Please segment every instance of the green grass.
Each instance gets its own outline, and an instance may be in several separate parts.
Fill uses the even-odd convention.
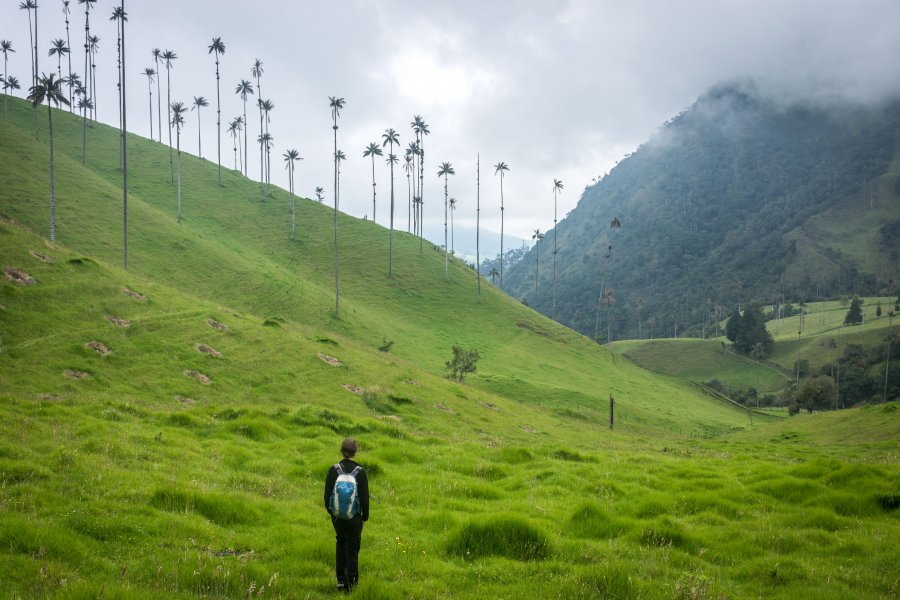
[[[79,165],[79,126],[59,112],[58,243],[46,242],[46,147],[28,134],[32,115],[22,102],[11,103],[12,125],[0,125],[0,268],[20,267],[38,281],[29,287],[0,279],[0,580],[11,598],[327,597],[333,594],[333,532],[322,506],[322,481],[343,435],[357,436],[375,500],[363,537],[361,598],[476,598],[887,597],[895,593],[900,469],[895,458],[900,422],[896,405],[765,423],[675,377],[651,373],[528,310],[485,284],[479,304],[471,271],[454,260],[449,283],[443,280],[443,257],[402,233],[395,240],[395,278],[386,278],[386,231],[370,223],[342,216],[342,316],[333,319],[330,210],[307,200],[301,203],[301,242],[288,241],[286,199],[282,191],[260,203],[257,186],[231,173],[216,187],[214,164],[185,158],[185,223],[175,224],[165,147],[132,137],[131,270],[120,270],[120,212],[114,132],[100,125],[91,130],[87,169]],[[465,386],[447,381],[443,368],[454,342],[478,349],[483,358]],[[616,396],[616,430],[607,429],[608,395]],[[85,345],[96,340],[111,350],[106,356]],[[396,342],[389,353],[377,350],[385,337]],[[123,293],[123,287],[143,294],[143,302]],[[222,356],[198,350],[203,343]]]

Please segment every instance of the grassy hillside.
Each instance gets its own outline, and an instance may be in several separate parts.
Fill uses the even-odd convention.
[[[485,284],[479,304],[472,272],[455,261],[445,284],[442,256],[405,235],[395,237],[395,278],[387,279],[385,229],[341,215],[342,319],[333,319],[330,210],[307,200],[300,204],[300,243],[289,242],[287,200],[282,190],[260,203],[257,185],[232,174],[217,187],[214,165],[185,156],[185,221],[177,225],[165,147],[132,137],[130,271],[120,270],[121,191],[117,188],[115,132],[99,125],[91,129],[87,168],[80,166],[79,125],[59,113],[58,242],[47,243],[46,146],[29,135],[30,111],[19,101],[10,106],[15,124],[0,126],[0,267],[29,275],[35,283],[0,282],[0,581],[13,597],[321,597],[333,594],[333,534],[321,504],[321,482],[343,435],[358,436],[376,500],[363,538],[361,598],[502,597],[560,598],[779,597],[882,597],[894,593],[898,518],[897,411],[879,414],[880,427],[869,431],[870,412],[847,412],[845,427],[856,430],[853,446],[783,443],[783,432],[676,379],[647,372],[521,306]],[[478,372],[463,385],[446,381],[443,365],[454,342],[480,349]],[[835,423],[808,419],[807,437],[826,439]],[[609,393],[616,397],[616,430],[606,426]],[[395,341],[389,353],[377,350],[385,338]]]

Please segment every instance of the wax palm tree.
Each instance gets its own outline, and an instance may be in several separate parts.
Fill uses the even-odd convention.
[[[366,148],[363,153],[363,157],[371,157],[372,169],[373,206],[373,223],[376,219],[376,191],[375,168],[375,156],[382,156],[383,154],[380,146],[375,142],[371,142]]]
[[[16,90],[20,89],[20,84],[18,79],[14,76],[9,76],[5,78],[3,84],[3,88],[5,91],[7,98],[9,95],[9,90]],[[7,119],[8,122],[8,116]]]
[[[480,256],[480,153],[478,153],[476,160],[476,274],[478,298],[479,302],[481,298],[481,287]]]
[[[161,56],[165,64],[167,75],[167,111],[168,137],[170,161],[170,182],[174,182],[174,173],[172,149],[171,141],[172,125],[173,125],[171,113],[172,102],[171,101],[171,80],[170,75],[172,66],[172,62],[178,58],[175,52],[166,49]]]
[[[320,204],[323,203],[324,199],[324,190],[321,186],[317,186],[315,189],[315,194],[317,198],[317,200]]]
[[[21,10],[26,10],[28,14],[31,58],[31,73],[32,87],[38,86],[37,55],[37,28],[36,24],[37,18],[37,3],[33,0],[25,0],[18,5]],[[35,108],[35,139],[38,139],[38,113],[36,105]],[[35,10],[35,21],[34,28],[32,28],[31,10]]]
[[[127,102],[125,68],[125,24],[128,20],[124,8],[125,0],[120,0],[121,15],[118,22],[121,42],[121,65],[119,71],[121,86],[121,131],[120,131],[123,180],[123,269],[128,270],[128,195],[127,143]]]
[[[225,46],[220,37],[214,37],[208,49],[208,53],[215,54],[216,76],[217,98],[217,154],[218,176],[218,182],[221,186],[221,110],[220,89],[219,56],[225,53]]]
[[[424,223],[424,157],[425,153],[424,148],[424,138],[431,133],[428,126],[421,117],[419,118],[420,124],[419,128],[420,138],[418,146],[420,181],[419,189],[420,207],[420,229],[423,229]],[[420,256],[422,251],[424,233],[420,235]]]
[[[5,92],[4,105],[4,120],[8,123],[8,92],[10,79],[8,76],[8,52],[16,53],[12,46],[12,42],[8,40],[0,40],[0,49],[4,56],[4,80],[3,78]],[[19,82],[16,80],[17,86]]]
[[[261,76],[264,72],[261,59],[256,58],[251,69],[251,75],[256,78],[257,84],[256,90],[258,97],[258,105],[260,121],[260,135],[262,135],[264,127],[263,122],[263,116],[261,86]],[[264,154],[262,146],[260,146],[260,161],[261,165],[260,182],[260,186],[261,200],[263,195],[263,177],[264,169],[263,158]]]
[[[55,242],[55,192],[54,169],[54,147],[51,104],[69,104],[61,88],[61,82],[51,72],[50,76],[45,75],[41,77],[36,85],[32,87],[28,99],[36,108],[46,100],[48,107],[48,116],[50,147],[50,240]]]
[[[71,48],[70,31],[69,27],[70,23],[69,17],[70,13],[69,4],[70,6],[70,0],[62,0],[63,6],[63,12],[65,20],[66,32],[66,44],[67,48]],[[71,61],[71,52],[67,52],[68,68],[68,81],[71,81],[73,75]],[[71,84],[69,90],[70,112],[72,112],[73,106],[73,92]]]
[[[63,56],[69,54],[70,50],[63,39],[59,38],[52,41],[48,56],[57,56],[58,62],[58,79],[61,84],[64,80],[61,71],[61,60]]]
[[[271,100],[262,100],[260,97],[260,107],[265,117],[265,133],[266,137],[270,142],[272,138],[269,135],[270,113],[274,110],[275,106]],[[266,193],[270,192],[271,155],[270,157],[271,144],[267,144],[265,150],[266,150],[265,155],[265,171]]]
[[[496,283],[496,279],[499,275],[499,271],[494,267],[492,267],[492,268],[488,275],[492,279],[492,283]]]
[[[453,217],[456,209],[457,202],[455,198],[451,197],[449,200],[450,224],[450,252],[455,255],[455,244],[454,225],[454,221]]]
[[[91,59],[91,86],[92,90],[91,95],[94,100],[92,109],[93,111],[93,120],[97,122],[97,115],[98,109],[96,100],[97,96],[96,67],[96,55],[99,50],[100,37],[93,35],[89,37],[89,51]]]
[[[607,343],[611,343],[611,320],[610,316],[611,308],[614,302],[614,293],[613,289],[608,287],[603,294],[603,303],[607,308]]]
[[[333,223],[334,239],[335,267],[335,318],[339,320],[339,270],[338,247],[337,214],[339,202],[339,161],[337,145],[337,135],[338,127],[337,122],[345,102],[344,98],[329,96],[329,103],[333,122],[334,140],[334,177],[335,181],[334,196],[334,219]]]
[[[188,109],[182,102],[173,102],[170,107],[170,113],[172,116],[171,123],[176,129],[176,136],[178,177],[177,182],[177,197],[178,201],[177,208],[177,222],[181,224],[182,210],[181,175],[180,148],[180,132],[185,122],[184,115]]]
[[[413,157],[409,149],[407,149],[404,154],[404,160],[403,169],[406,174],[408,191],[408,226],[407,228],[409,234],[412,228],[412,195],[410,175],[413,167]]]
[[[295,210],[294,187],[294,176],[295,162],[302,159],[296,149],[288,149],[283,155],[286,169],[288,170],[289,178],[290,204],[292,221],[291,226],[291,240],[295,240]]]
[[[264,152],[267,156],[273,144],[274,138],[268,132],[264,132],[257,138],[257,142],[260,146],[264,148]],[[264,201],[264,197],[261,193],[261,201]]]
[[[238,166],[237,145],[237,137],[239,130],[239,124],[237,118],[236,120],[231,121],[227,129],[227,133],[231,136],[233,140],[234,162],[234,170],[237,170]]]
[[[495,170],[495,175],[500,174],[501,210],[501,237],[500,260],[500,288],[502,291],[503,285],[504,243],[504,213],[505,209],[504,204],[504,199],[503,184],[505,173],[509,171],[509,167],[506,163],[501,161],[494,166]]]
[[[532,238],[535,242],[534,248],[535,252],[536,262],[535,293],[535,297],[534,301],[537,301],[538,288],[539,276],[539,248],[538,243],[543,239],[545,234],[540,231],[540,229],[535,229]]]
[[[90,41],[91,37],[90,32],[90,23],[89,16],[91,7],[98,0],[78,0],[79,4],[83,4],[85,8],[85,26],[84,47],[85,57],[84,70],[83,74],[85,79],[84,84],[86,92],[83,99],[89,102],[90,106],[85,108],[85,115],[84,119],[86,120],[88,114],[93,108],[92,74],[90,63],[90,56],[91,50]]]
[[[239,84],[236,86],[235,93],[240,96],[243,102],[243,120],[244,126],[247,122],[246,111],[247,96],[254,93],[254,92],[251,82],[242,79]],[[244,175],[247,176],[247,155],[247,132],[246,127],[244,129]]]
[[[452,166],[449,162],[442,162],[437,173],[438,177],[444,177],[445,214],[444,224],[445,236],[444,246],[445,250],[445,279],[449,279],[448,270],[449,259],[448,244],[448,206],[449,202],[448,197],[448,175],[455,175],[455,172]]]
[[[86,88],[82,86],[75,92],[79,94],[78,108],[82,111],[83,131],[82,165],[86,165],[86,143],[87,121],[87,116],[89,112],[93,107],[93,102],[89,96]]]
[[[159,142],[162,143],[162,133],[161,110],[161,102],[160,79],[158,76],[157,81],[157,95],[158,121]],[[154,48],[151,52],[155,65],[155,69],[158,74],[161,73],[159,64],[162,59],[162,51],[158,48]]]
[[[124,148],[125,138],[123,134],[124,130],[123,121],[124,113],[123,109],[124,97],[124,74],[122,69],[123,61],[123,34],[124,22],[127,21],[127,16],[122,5],[114,8],[110,21],[116,21],[117,27],[117,73],[118,79],[117,83],[118,95],[118,104],[120,124],[120,168],[124,168]]]
[[[392,128],[388,128],[382,135],[382,147],[389,146],[389,152],[387,161],[390,167],[390,181],[391,185],[390,206],[389,243],[389,275],[392,275],[392,239],[395,203],[394,186],[394,165],[399,161],[392,151],[395,144],[399,146],[399,134]]]
[[[556,300],[557,264],[557,195],[563,190],[564,186],[562,181],[554,178],[553,183],[554,211],[554,234],[553,257],[553,287],[552,310],[553,319],[556,320]]]
[[[150,122],[150,139],[153,140],[153,131],[152,108],[152,84],[157,74],[156,70],[151,67],[146,67],[142,73],[148,78],[149,110]]]
[[[237,150],[237,154],[239,161],[239,173],[243,173],[245,158],[242,151],[240,141],[245,125],[242,115],[238,115],[234,121],[236,128],[236,132],[237,138],[236,142]]]
[[[204,96],[195,96],[193,99],[192,111],[196,109],[198,118],[198,157],[202,158],[202,147],[201,132],[200,109],[210,105]]]

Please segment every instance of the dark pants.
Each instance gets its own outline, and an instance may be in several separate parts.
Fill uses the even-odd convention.
[[[336,575],[339,586],[354,587],[358,582],[359,577],[358,570],[358,558],[361,542],[361,535],[363,528],[363,521],[361,516],[357,515],[353,519],[345,520],[332,517],[332,521],[336,536]]]

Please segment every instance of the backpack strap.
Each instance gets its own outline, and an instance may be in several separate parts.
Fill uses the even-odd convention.
[[[333,467],[336,471],[337,475],[339,475],[344,474],[343,467],[339,464],[341,463],[336,463]]]
[[[359,472],[362,471],[363,467],[361,465],[357,465],[350,474],[355,478],[357,477]]]

